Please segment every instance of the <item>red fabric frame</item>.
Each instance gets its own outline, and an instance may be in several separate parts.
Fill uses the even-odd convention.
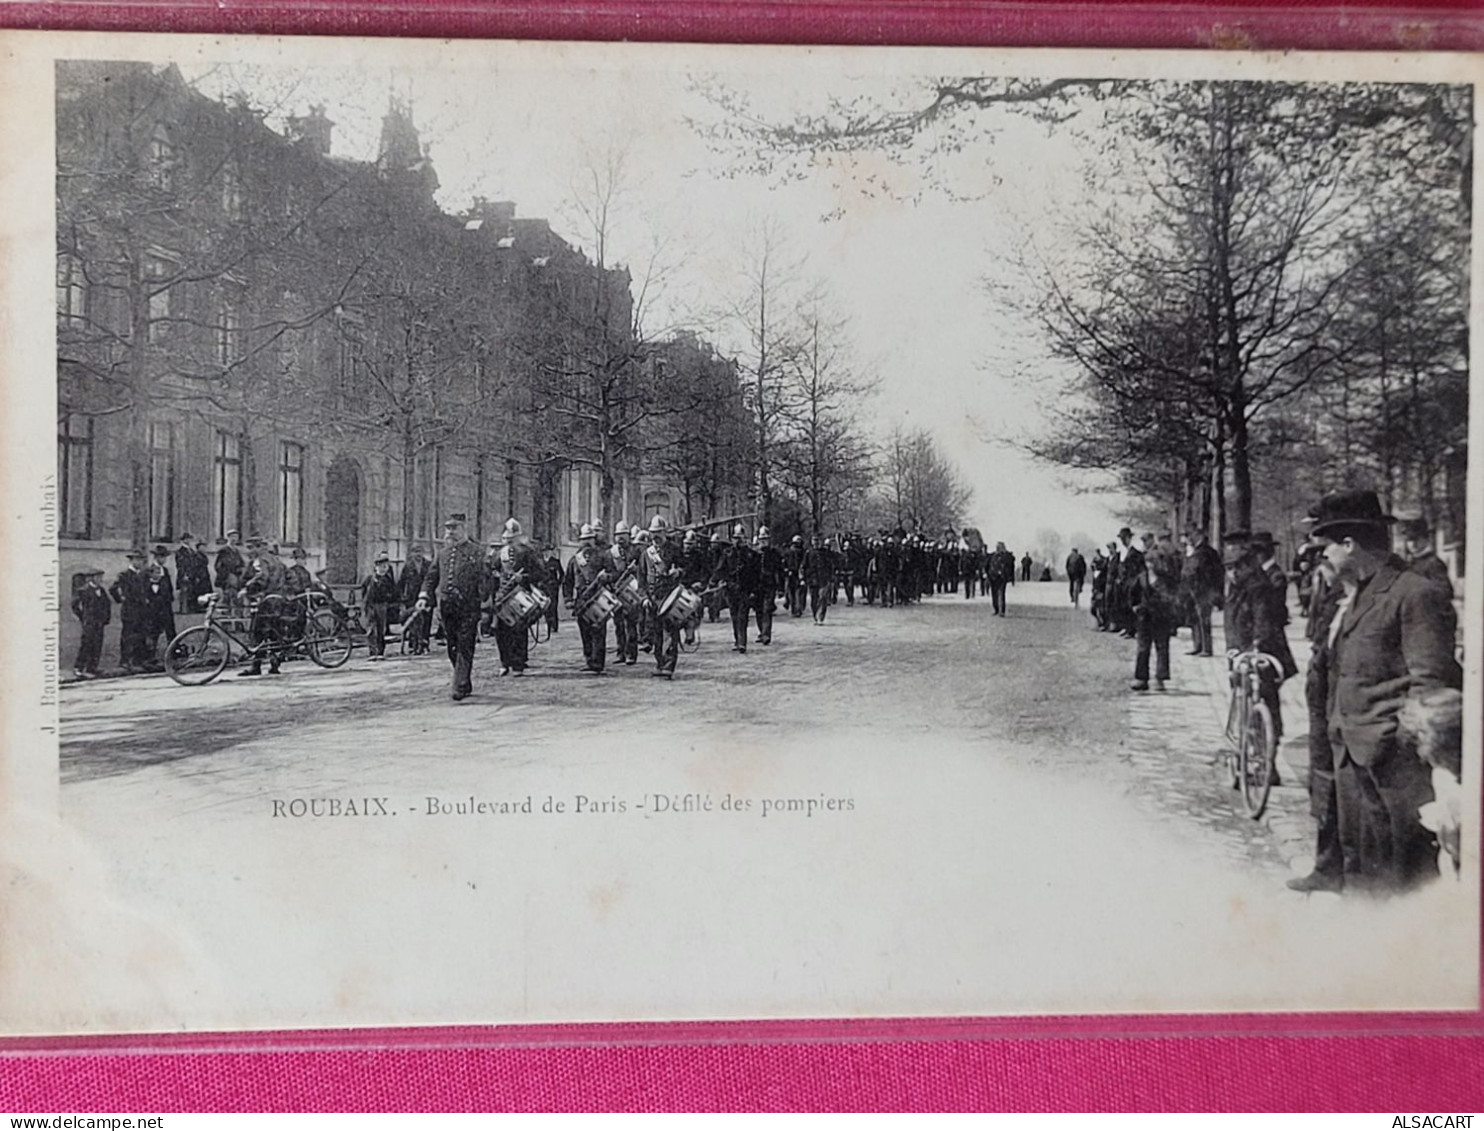
[[[545,1029],[317,1033],[34,1042],[0,1045],[0,1110],[36,1112],[242,1110],[1147,1110],[1484,1111],[1484,1013],[1439,1016],[1118,1018],[1020,1021],[565,1027]],[[373,6],[363,2],[71,1],[0,7],[0,27],[61,29],[814,43],[1481,50],[1484,46],[1484,2],[1451,0],[1395,5],[1319,4],[1250,3],[1239,9],[1193,0],[1177,5],[1031,3],[785,2],[754,0],[535,0],[503,5],[441,0]]]

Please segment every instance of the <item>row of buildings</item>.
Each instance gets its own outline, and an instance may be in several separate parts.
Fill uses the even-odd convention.
[[[628,272],[592,260],[539,220],[518,217],[512,203],[478,200],[464,215],[448,215],[434,201],[438,180],[407,105],[390,105],[374,163],[332,154],[333,121],[317,106],[276,131],[246,102],[215,101],[190,85],[175,68],[133,63],[63,63],[57,74],[58,517],[62,576],[89,565],[113,570],[123,549],[191,536],[211,550],[233,529],[303,549],[342,585],[364,576],[381,548],[400,560],[411,541],[436,541],[448,511],[467,512],[477,539],[494,540],[511,515],[540,543],[570,544],[585,521],[691,521],[746,510],[745,451],[709,473],[691,441],[702,428],[745,436],[746,409],[735,366],[694,336],[657,344],[637,340]]]

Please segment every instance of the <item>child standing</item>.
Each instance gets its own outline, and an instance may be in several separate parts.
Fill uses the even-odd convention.
[[[75,673],[79,678],[88,679],[96,678],[103,644],[104,629],[111,621],[112,600],[99,583],[104,571],[97,569],[90,569],[73,574],[72,584],[73,598],[70,606],[82,624],[82,636],[74,666]]]

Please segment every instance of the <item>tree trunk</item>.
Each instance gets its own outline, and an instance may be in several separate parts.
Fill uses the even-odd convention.
[[[412,430],[409,424],[403,426],[402,445],[402,484],[401,531],[403,540],[410,543],[415,534],[416,470],[416,448]]]

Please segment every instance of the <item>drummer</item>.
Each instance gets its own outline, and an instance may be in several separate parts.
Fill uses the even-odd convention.
[[[680,553],[670,540],[668,523],[663,516],[655,514],[648,529],[649,539],[639,559],[638,574],[646,595],[646,610],[656,667],[653,675],[672,679],[678,656],[681,628],[659,614],[666,600],[680,585],[681,565]]]
[[[699,594],[707,587],[712,567],[711,557],[706,543],[702,541],[696,530],[690,528],[684,535],[682,547],[681,582]],[[694,617],[687,620],[684,627],[685,644],[689,647],[695,645],[697,629],[702,615],[702,609],[698,609]]]
[[[594,626],[581,613],[582,606],[590,601],[594,593],[613,576],[607,568],[610,560],[596,545],[596,531],[591,524],[583,524],[579,531],[579,548],[568,562],[562,581],[563,596],[577,623],[582,645],[585,670],[598,675],[603,675],[606,661],[608,626],[607,617]]]
[[[522,675],[528,666],[529,633],[528,624],[509,625],[499,616],[502,605],[518,589],[528,592],[544,578],[545,571],[539,557],[530,545],[518,521],[512,517],[506,522],[502,536],[502,545],[496,557],[495,635],[501,663],[500,676],[509,674]]]

